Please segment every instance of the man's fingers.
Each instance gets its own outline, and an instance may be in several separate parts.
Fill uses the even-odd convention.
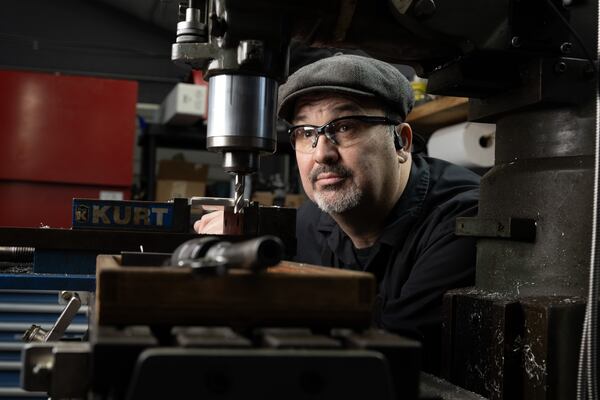
[[[214,211],[209,213],[202,216],[202,218],[194,223],[194,229],[197,233],[206,234],[223,234],[223,223],[224,213],[221,209],[221,211]]]

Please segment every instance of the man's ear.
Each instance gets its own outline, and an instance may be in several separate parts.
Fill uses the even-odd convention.
[[[402,140],[399,133],[394,129],[393,136],[394,144],[396,151],[401,150],[404,146],[402,142]]]
[[[401,123],[394,128],[394,141],[395,147],[397,152],[410,152],[412,147],[412,130],[410,126],[406,123]]]

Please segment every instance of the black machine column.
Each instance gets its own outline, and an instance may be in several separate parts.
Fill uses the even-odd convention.
[[[522,229],[536,232],[531,242],[512,238],[483,238],[478,241],[477,288],[521,297],[542,295],[585,296],[587,292],[590,248],[593,177],[594,118],[574,108],[556,106],[533,111],[523,110],[498,119],[496,135],[496,165],[482,178],[479,217],[497,221],[496,229],[508,229],[503,221],[518,219],[527,221]]]

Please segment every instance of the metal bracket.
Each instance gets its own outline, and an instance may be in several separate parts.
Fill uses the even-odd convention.
[[[25,346],[22,353],[22,361],[21,388],[28,391],[46,392],[53,398],[85,398],[89,383],[90,355],[91,351],[89,343],[65,342],[55,343],[30,343]]]
[[[455,232],[457,236],[485,237],[488,238],[503,238],[511,240],[527,242],[535,242],[537,222],[533,219],[517,218],[510,217],[501,219],[491,218],[469,217],[460,217],[456,219],[456,228]]]
[[[22,340],[26,342],[49,342],[58,341],[63,335],[77,313],[81,306],[81,301],[79,295],[75,292],[62,291],[61,294],[62,299],[68,301],[66,306],[51,329],[47,331],[37,325],[32,325],[23,335]]]

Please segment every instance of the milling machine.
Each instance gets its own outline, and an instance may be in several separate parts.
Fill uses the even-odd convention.
[[[596,42],[598,5],[596,1],[538,0],[427,0],[353,1],[189,0],[173,48],[173,59],[203,69],[210,85],[207,147],[224,153],[224,168],[236,175],[235,214],[243,214],[243,177],[257,169],[259,154],[275,151],[275,110],[277,86],[286,79],[289,42],[293,37],[313,46],[356,47],[386,61],[408,63],[429,80],[430,93],[470,97],[469,119],[497,123],[496,165],[482,180],[478,218],[457,220],[457,234],[478,236],[476,287],[452,292],[445,297],[443,378],[492,399],[554,399],[575,397],[579,344],[588,287],[594,154],[595,97],[598,83]],[[303,376],[303,396],[318,393],[323,384],[313,376]],[[220,374],[204,386],[221,393],[232,386]],[[173,336],[157,334],[151,339],[146,331],[130,334],[139,340],[166,342]],[[156,372],[139,369],[135,378],[144,383],[156,381]],[[190,339],[207,341],[206,335],[185,331],[178,344]],[[220,353],[222,357],[248,362],[247,353]],[[262,331],[259,337],[281,343],[282,334]],[[367,366],[373,355],[355,354],[358,365]],[[217,354],[204,352],[198,356],[218,366]],[[137,386],[128,393],[130,397],[148,395]],[[93,381],[92,386],[106,388],[106,382]],[[163,361],[168,367],[181,353]],[[221,344],[230,339],[227,333],[219,335]],[[152,359],[159,364],[161,354],[151,353]],[[123,348],[115,347],[105,354],[114,355]],[[194,378],[187,372],[178,384]],[[346,343],[365,339],[345,336]],[[278,371],[274,364],[264,364],[269,371]],[[414,349],[396,342],[396,348]],[[382,398],[391,394],[378,392]],[[378,381],[378,387],[389,387]]]

